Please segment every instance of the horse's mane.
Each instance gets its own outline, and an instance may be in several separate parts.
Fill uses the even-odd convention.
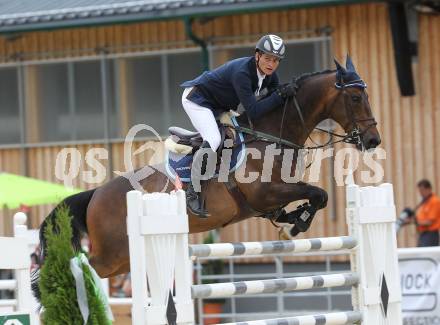
[[[311,77],[319,75],[324,74],[334,73],[336,70],[327,69],[325,70],[314,72],[308,73],[304,73],[298,76],[293,78],[293,82],[297,85],[298,89],[303,85],[305,81]]]

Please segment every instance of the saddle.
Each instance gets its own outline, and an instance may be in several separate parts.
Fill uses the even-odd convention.
[[[190,131],[181,127],[171,126],[168,130],[170,135],[165,141],[165,146],[168,151],[173,152],[177,154],[189,154],[195,152],[199,148],[203,141],[203,140],[199,132]]]
[[[185,155],[193,153],[198,150],[203,141],[203,140],[199,132],[192,131],[179,127],[175,126],[171,126],[168,130],[170,135],[165,141],[165,148],[169,151],[178,154],[183,154]],[[236,137],[236,132],[234,128],[234,123],[232,119],[236,116],[232,111],[223,113],[218,120],[220,129],[221,139],[222,139],[220,148],[218,150],[219,153],[223,147],[223,144],[226,139],[232,139],[235,144]]]

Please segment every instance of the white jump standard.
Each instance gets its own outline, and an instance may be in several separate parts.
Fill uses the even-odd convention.
[[[0,269],[6,269],[13,270],[15,275],[15,280],[0,280],[0,290],[14,290],[16,299],[4,299],[0,300],[0,324],[8,324],[37,325],[39,322],[36,310],[36,304],[31,292],[30,268],[29,239],[27,235],[26,216],[22,213],[17,213],[14,217],[14,237],[0,237]]]
[[[346,217],[350,236],[299,240],[199,245],[188,245],[188,218],[186,212],[185,192],[179,191],[168,194],[162,193],[144,194],[134,190],[127,194],[128,217],[127,222],[130,250],[130,261],[133,292],[132,318],[134,324],[160,325],[169,324],[195,324],[193,299],[211,297],[227,297],[235,295],[248,295],[299,290],[345,286],[351,286],[353,311],[339,312],[317,315],[291,317],[287,315],[282,318],[234,323],[227,324],[256,325],[268,324],[277,325],[359,324],[370,325],[402,325],[401,300],[395,231],[395,210],[392,185],[387,183],[377,187],[360,187],[353,184],[347,186]],[[317,251],[330,251],[350,249],[351,273],[339,274],[325,274],[313,276],[199,285],[192,285],[192,259],[200,257],[255,256],[283,253],[292,254]]]

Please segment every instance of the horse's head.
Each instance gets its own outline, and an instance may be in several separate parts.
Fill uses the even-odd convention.
[[[381,141],[379,133],[376,127],[376,122],[372,113],[366,90],[366,84],[358,74],[349,56],[347,54],[346,65],[345,69],[335,60],[336,68],[337,66],[335,88],[332,92],[334,95],[334,100],[328,111],[328,116],[343,127],[346,133],[351,136],[346,141],[356,144],[359,149],[363,148],[368,149],[377,147]]]

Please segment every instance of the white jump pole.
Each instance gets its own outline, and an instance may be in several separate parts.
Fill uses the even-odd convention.
[[[317,315],[313,315],[290,317],[262,320],[241,322],[235,323],[225,323],[220,325],[319,325],[323,324],[328,325],[341,325],[352,324],[357,323],[362,320],[362,315],[358,312],[338,312],[336,313],[332,313]]]

